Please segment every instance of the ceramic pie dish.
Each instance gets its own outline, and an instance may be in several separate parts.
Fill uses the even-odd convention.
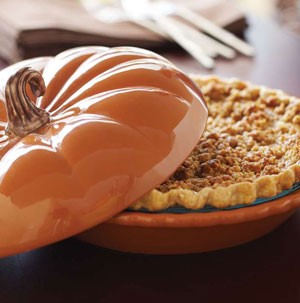
[[[136,202],[126,211],[105,223],[79,236],[83,240],[106,247],[123,251],[158,254],[187,253],[208,251],[233,246],[253,240],[271,231],[287,219],[300,205],[300,100],[285,94],[281,91],[252,85],[235,79],[223,80],[214,77],[202,78],[194,75],[194,81],[200,86],[208,104],[209,116],[206,129],[195,149],[171,177]]]
[[[298,192],[276,200],[255,206],[251,206],[229,211],[223,210],[207,213],[172,214],[168,213],[164,214],[154,214],[138,212],[123,212],[110,220],[98,226],[79,235],[78,238],[84,241],[103,247],[115,250],[134,253],[155,254],[181,254],[205,252],[218,250],[239,245],[256,239],[272,231],[288,219],[300,206],[300,193]]]
[[[55,57],[38,58],[21,62],[0,72],[0,169],[0,257],[33,249],[77,234],[80,239],[102,246],[123,251],[159,254],[191,253],[219,249],[250,241],[270,231],[283,222],[299,207],[299,149],[299,99],[275,93],[279,98],[265,98],[264,107],[251,106],[244,112],[231,111],[242,100],[230,99],[235,90],[221,88],[233,82],[227,80],[190,78],[161,56],[145,50],[127,47],[115,48],[86,47],[68,50]],[[242,93],[245,86],[238,84],[236,89],[240,91],[245,104],[262,98],[261,89],[248,95]],[[252,126],[261,130],[257,133],[245,128]],[[220,105],[214,109],[210,106],[215,100]],[[239,123],[245,116],[251,123]],[[251,149],[252,155],[245,155],[245,148]],[[265,123],[272,125],[265,134]],[[207,105],[198,86],[204,91]],[[219,88],[210,83],[223,83]],[[210,89],[206,90],[203,81],[207,84]],[[231,129],[235,122],[238,129]]]

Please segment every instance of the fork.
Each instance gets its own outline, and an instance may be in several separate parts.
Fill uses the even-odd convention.
[[[101,10],[90,10],[94,16],[105,22],[116,22],[125,20],[133,22],[163,37],[164,39],[173,40],[179,44],[199,62],[205,67],[209,69],[214,68],[214,59],[217,55],[221,55],[226,58],[231,59],[236,56],[235,49],[246,55],[251,56],[255,53],[253,47],[222,28],[216,25],[207,19],[184,6],[161,0],[156,1],[150,0],[114,0],[114,6],[109,6],[110,10],[114,10],[114,21],[109,17],[103,18],[103,12],[106,8],[101,6]],[[95,3],[100,0],[89,0]]]

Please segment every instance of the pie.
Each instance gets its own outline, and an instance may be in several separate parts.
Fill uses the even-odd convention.
[[[135,210],[144,209],[156,211],[176,206],[180,206],[189,209],[199,209],[209,206],[220,208],[253,203],[257,198],[272,197],[300,181],[300,99],[289,96],[281,91],[253,85],[237,80],[222,80],[216,77],[200,78],[194,76],[194,81],[199,85],[206,99],[209,111],[209,115],[206,129],[194,150],[170,178],[136,202],[131,208]]]

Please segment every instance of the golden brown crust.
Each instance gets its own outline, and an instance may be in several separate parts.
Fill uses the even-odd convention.
[[[207,128],[195,149],[186,160],[168,180],[146,195],[132,206],[133,209],[147,208],[152,211],[156,211],[174,206],[180,206],[190,209],[199,209],[208,205],[221,208],[242,204],[250,204],[260,197],[271,197],[290,187],[296,182],[300,182],[300,100],[289,96],[278,90],[271,90],[264,87],[259,87],[237,80],[221,80],[216,77],[200,78],[195,75],[194,80],[202,90],[207,101],[209,112]]]

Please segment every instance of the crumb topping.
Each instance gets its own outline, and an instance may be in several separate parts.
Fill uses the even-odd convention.
[[[155,189],[164,193],[176,188],[189,189],[197,192],[206,187],[224,187],[241,182],[252,182],[259,177],[269,175],[276,175],[284,171],[293,164],[299,164],[300,156],[300,99],[289,97],[281,92],[259,88],[237,80],[225,82],[216,78],[210,78],[197,81],[206,99],[209,111],[209,115],[206,129],[197,145],[191,154],[169,179]]]

